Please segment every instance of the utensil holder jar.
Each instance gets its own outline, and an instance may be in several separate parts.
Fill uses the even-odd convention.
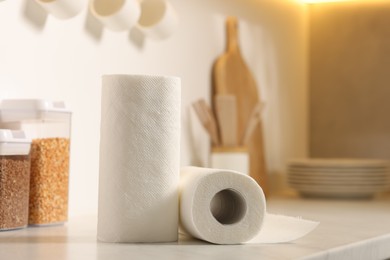
[[[244,174],[249,175],[249,153],[247,147],[241,146],[234,146],[232,147],[225,146],[221,147],[212,147],[210,162],[212,168],[221,169],[227,169],[236,171]]]

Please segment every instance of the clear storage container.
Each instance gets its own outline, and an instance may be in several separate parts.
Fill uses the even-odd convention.
[[[68,211],[68,189],[70,146],[70,137],[71,113],[66,107],[64,102],[55,102],[44,100],[0,100],[0,127],[12,129],[20,129],[25,131],[26,135],[32,139],[31,150],[31,169],[30,188],[29,211],[29,225],[42,225],[62,223],[67,221]]]
[[[29,196],[30,176],[30,152],[31,140],[27,139],[23,131],[13,131],[4,129],[0,129],[0,230],[11,230],[26,227],[28,223]]]

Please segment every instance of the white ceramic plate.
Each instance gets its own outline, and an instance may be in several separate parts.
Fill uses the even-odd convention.
[[[389,179],[377,180],[372,180],[352,179],[347,179],[349,180],[343,179],[339,180],[331,179],[312,179],[306,178],[308,179],[291,178],[291,177],[287,179],[289,183],[306,184],[311,184],[332,185],[358,185],[362,184],[373,185],[389,185],[390,183]]]
[[[344,172],[346,173],[359,171],[362,172],[374,172],[389,171],[390,167],[370,167],[372,168],[366,167],[344,168],[336,167],[304,167],[288,166],[288,170],[294,171],[313,172],[319,172],[317,171],[324,172]]]
[[[342,171],[306,171],[292,170],[288,170],[287,173],[290,174],[310,175],[314,175],[317,176],[321,175],[328,176],[341,176],[339,175],[346,176],[360,175],[365,176],[381,176],[385,175],[386,176],[390,176],[390,172],[386,170],[382,171],[352,171],[348,172]]]
[[[389,189],[389,185],[367,185],[333,185],[311,184],[302,184],[290,183],[289,185],[294,188],[300,191],[304,190],[306,191],[310,191],[341,192],[370,192],[380,192],[385,191]]]
[[[307,159],[298,159],[290,160],[288,164],[290,166],[316,167],[333,168],[331,167],[344,168],[349,168],[372,167],[385,167],[389,166],[389,161],[385,160],[365,159],[313,159],[309,158]]]

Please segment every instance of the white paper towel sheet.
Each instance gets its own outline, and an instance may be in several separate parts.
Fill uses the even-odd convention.
[[[180,166],[180,106],[181,92],[180,79],[173,77],[129,75],[108,75],[103,77],[101,113],[100,163],[98,216],[98,240],[108,242],[165,242],[176,241],[178,236],[178,190]]]
[[[193,167],[185,167],[181,169],[180,190],[180,223],[183,231],[196,238],[217,244],[262,243],[277,243],[293,241],[305,235],[313,230],[320,223],[291,217],[278,215],[274,215],[266,213],[266,203],[262,189],[258,185],[251,177],[234,171]]]

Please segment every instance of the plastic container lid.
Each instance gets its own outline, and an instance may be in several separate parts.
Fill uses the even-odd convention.
[[[5,122],[40,119],[61,119],[65,117],[67,118],[70,116],[71,112],[63,101],[51,101],[39,99],[5,99],[0,101],[0,121]]]
[[[29,154],[30,150],[31,143],[31,139],[27,138],[24,131],[20,130],[19,130],[0,129],[0,156],[3,155],[25,155]]]

